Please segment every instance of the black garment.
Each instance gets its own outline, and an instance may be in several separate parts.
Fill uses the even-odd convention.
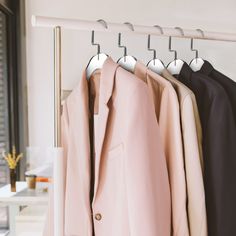
[[[186,63],[179,74],[178,79],[190,88],[195,94],[199,110],[203,133],[203,145],[204,167],[204,179],[206,200],[208,227],[208,236],[236,236],[236,223],[235,219],[236,205],[236,127],[230,102],[226,93],[222,86],[207,76],[200,73],[192,71]]]
[[[233,110],[235,122],[236,125],[236,82],[235,82],[220,72],[214,69],[212,65],[207,61],[205,61],[200,71],[199,72],[209,76],[211,78],[218,82],[225,90],[228,96],[231,103],[231,106]]]

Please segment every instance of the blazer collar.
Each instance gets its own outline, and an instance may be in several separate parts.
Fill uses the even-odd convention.
[[[100,84],[99,95],[100,93],[99,101],[103,104],[107,104],[112,94],[114,83],[115,74],[118,66],[120,66],[118,64],[113,61],[111,57],[108,57],[104,63],[102,68],[101,71]],[[73,91],[72,93],[76,93],[76,91],[77,91],[86,98],[90,97],[89,96],[89,88],[88,81],[86,77],[86,70],[84,70],[83,75],[78,87],[74,90]]]
[[[191,80],[191,77],[193,72],[191,68],[189,67],[187,63],[184,63],[182,68],[179,74],[179,75],[174,76],[181,81],[181,80],[185,81],[186,84],[190,84]]]
[[[164,78],[171,79],[175,79],[176,80],[174,76],[172,76],[172,75],[166,68],[164,69],[163,70],[161,74]]]
[[[103,104],[107,104],[112,94],[113,90],[114,82],[116,71],[119,65],[113,61],[111,57],[108,57],[106,61],[105,61],[101,71],[100,86],[100,100]]]
[[[143,62],[137,61],[135,65],[134,73],[135,75],[146,83],[147,83],[147,72],[148,68],[142,63]]]
[[[199,71],[201,73],[207,75],[208,75],[215,69],[213,67],[208,61],[204,60],[204,63]]]

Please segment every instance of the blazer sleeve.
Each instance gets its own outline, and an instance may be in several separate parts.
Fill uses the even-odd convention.
[[[172,216],[172,225],[173,235],[184,235],[188,236],[189,234],[188,222],[187,213],[187,203],[186,184],[184,164],[183,146],[181,129],[180,112],[179,104],[177,95],[173,87],[170,85],[165,87],[162,95],[161,108],[159,122],[161,133],[161,137],[164,145],[166,157],[171,189]]]
[[[68,140],[68,129],[69,131],[68,116],[67,107],[66,103],[64,103],[63,108],[63,110],[61,118],[61,134],[63,153],[63,161],[64,171],[63,176],[64,182],[61,184],[63,184],[64,194],[66,190],[65,182],[66,184],[66,176],[67,160]],[[54,213],[53,215],[54,209],[54,198],[53,200],[54,193],[53,184],[51,184],[49,191],[49,195],[48,210],[46,218],[45,226],[44,227],[43,236],[54,236]],[[65,195],[64,197],[64,203],[65,201]],[[63,204],[63,210],[65,206]]]
[[[190,231],[190,235],[195,236],[207,236],[207,225],[206,212],[205,195],[203,177],[202,167],[201,163],[202,157],[202,147],[200,142],[199,144],[198,132],[201,137],[200,123],[198,112],[194,110],[196,103],[195,98],[191,98],[191,96],[186,96],[183,102],[181,109],[182,128],[184,149],[185,162],[186,180],[187,185],[188,207],[188,214]]]
[[[170,235],[170,227],[171,223],[170,216],[170,191],[167,170],[163,148],[161,142],[159,130],[155,115],[154,106],[148,93],[147,87],[142,84],[133,93],[128,101],[127,110],[128,118],[125,123],[124,134],[125,171],[127,187],[128,209],[130,228],[130,235],[140,236],[147,235],[151,236],[164,235]]]
[[[236,147],[235,143],[236,137],[236,130],[232,108],[225,92],[219,91],[219,96],[215,97],[212,102],[207,126],[207,130],[204,143],[205,147],[204,157],[205,177],[206,196],[208,220],[208,227],[210,235],[236,235],[235,221],[234,218],[236,210],[236,187],[235,183],[236,175],[235,171],[236,167]]]

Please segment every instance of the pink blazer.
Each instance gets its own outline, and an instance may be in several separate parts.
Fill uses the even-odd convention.
[[[63,107],[63,137],[64,157],[66,161],[65,208],[65,236],[93,236],[93,227],[96,236],[170,236],[171,215],[170,202],[170,193],[167,168],[158,125],[156,120],[154,107],[146,85],[132,74],[121,68],[108,57],[100,73],[95,73],[92,79],[100,79],[97,122],[95,150],[94,181],[94,194],[90,205],[90,184],[91,176],[89,124],[88,83],[84,74],[80,84],[68,97]],[[45,231],[45,235],[52,236],[51,226],[49,224]]]
[[[171,84],[167,80],[148,69],[145,65],[138,61],[135,68],[135,74],[140,78],[147,83],[147,87],[155,105],[156,116],[160,129],[161,138],[165,151],[166,159],[170,181],[172,210],[172,236],[188,236],[189,234],[187,211],[187,202],[186,187],[184,163],[183,146],[182,140],[180,116],[178,98],[174,89]]]

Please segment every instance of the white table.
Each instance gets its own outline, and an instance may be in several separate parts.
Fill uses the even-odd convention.
[[[28,190],[27,187],[27,183],[25,182],[17,182],[16,185],[16,192],[15,193],[11,192],[10,188],[10,184],[4,186],[0,188],[0,206],[8,206],[9,208],[9,232],[8,236],[15,236],[15,216],[19,214],[20,208],[21,206],[36,205],[47,205],[48,201],[48,193],[37,190]]]

